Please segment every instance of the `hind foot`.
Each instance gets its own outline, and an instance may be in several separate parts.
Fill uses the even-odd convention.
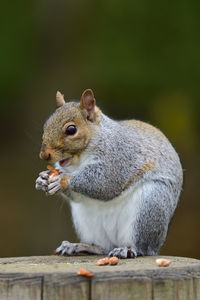
[[[108,255],[110,256],[108,257],[112,257],[115,256],[119,258],[133,258],[137,257],[137,254],[135,250],[133,249],[135,248],[129,247],[123,247],[121,248],[115,248],[111,251],[110,251]]]
[[[102,248],[98,246],[81,243],[71,243],[67,241],[63,241],[61,245],[56,249],[56,254],[59,255],[65,255],[67,256],[81,254],[85,253],[86,254],[92,254],[101,255],[105,254],[105,252]]]

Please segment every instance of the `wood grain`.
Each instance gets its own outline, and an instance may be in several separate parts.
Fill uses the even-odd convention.
[[[173,263],[168,267],[159,268],[154,261],[159,257],[141,257],[134,259],[127,259],[119,260],[119,264],[115,266],[97,266],[96,263],[101,256],[78,256],[70,257],[48,256],[28,257],[4,258],[0,258],[0,300],[62,300],[66,299],[73,300],[77,299],[86,300],[137,300],[141,299],[148,300],[187,300],[200,300],[200,261],[195,259],[176,257],[164,257],[171,259]],[[77,272],[81,267],[94,273],[94,277],[88,278],[77,275]]]

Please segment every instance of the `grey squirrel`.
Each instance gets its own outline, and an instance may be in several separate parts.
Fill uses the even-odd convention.
[[[57,248],[56,253],[62,255],[72,255],[82,252],[98,254],[104,254],[121,258],[133,258],[139,255],[156,255],[166,238],[169,224],[177,205],[182,186],[183,176],[181,164],[178,155],[168,140],[161,131],[146,123],[137,120],[121,121],[115,121],[106,116],[96,105],[96,101],[92,90],[88,89],[83,92],[80,102],[65,102],[63,95],[58,91],[56,97],[58,107],[45,123],[40,154],[41,158],[55,165],[59,172],[57,176],[50,178],[49,171],[42,171],[36,181],[36,189],[44,190],[48,195],[60,193],[69,201],[75,228],[82,243],[72,243],[65,241]]]

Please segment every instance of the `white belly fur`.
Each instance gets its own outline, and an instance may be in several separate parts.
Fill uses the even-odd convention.
[[[109,251],[116,247],[130,246],[134,246],[134,238],[133,234],[134,230],[134,223],[136,219],[138,210],[142,203],[142,200],[144,196],[144,191],[146,191],[148,183],[142,183],[135,186],[131,187],[115,199],[105,202],[90,198],[72,191],[73,201],[70,201],[72,212],[73,221],[76,229],[81,241],[86,243],[98,245]]]

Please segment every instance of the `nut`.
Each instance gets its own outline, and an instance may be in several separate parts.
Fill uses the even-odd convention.
[[[82,268],[80,268],[77,272],[78,275],[89,277],[93,277],[95,275],[93,273],[89,272],[89,271]]]
[[[118,263],[118,259],[119,261],[118,257],[114,257],[116,256],[112,257],[109,259],[109,264],[112,265],[117,265]]]
[[[163,258],[158,258],[160,259],[156,259],[156,264],[160,267],[168,267],[170,265],[171,261],[171,260]]]
[[[110,258],[106,257],[102,259],[99,259],[97,262],[98,267],[99,266],[108,265],[109,263],[109,259]]]

